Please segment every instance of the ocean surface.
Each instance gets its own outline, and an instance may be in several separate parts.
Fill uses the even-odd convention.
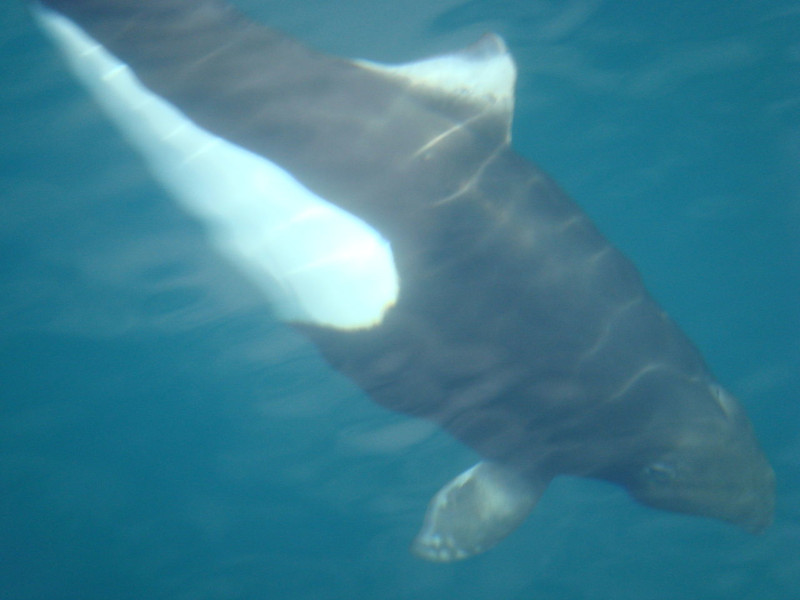
[[[759,537],[713,521],[655,511],[636,504],[618,487],[566,477],[555,481],[525,525],[493,550],[463,563],[439,566],[416,559],[407,551],[431,495],[476,458],[433,426],[383,411],[327,365],[307,341],[276,320],[260,294],[214,251],[202,229],[170,200],[71,76],[19,2],[5,4],[0,23],[0,600],[154,600],[367,599],[796,600],[800,595],[800,3],[780,0],[611,2],[605,0],[237,1],[241,9],[330,53],[399,63],[462,47],[489,30],[504,36],[519,66],[514,139],[517,149],[554,176],[615,244],[636,262],[652,292],[701,349],[717,377],[740,398],[778,475],[776,522]]]

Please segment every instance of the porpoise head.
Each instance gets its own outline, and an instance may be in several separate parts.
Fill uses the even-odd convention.
[[[673,393],[681,394],[683,399],[671,403],[680,416],[680,427],[670,427],[668,441],[630,472],[625,486],[633,497],[644,504],[657,508],[719,519],[736,524],[753,533],[763,531],[772,522],[775,499],[775,474],[759,446],[750,425],[737,401],[716,383],[692,381],[669,387]],[[684,409],[692,406],[693,415],[689,419]]]

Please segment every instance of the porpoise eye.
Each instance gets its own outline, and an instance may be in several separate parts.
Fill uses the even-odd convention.
[[[643,474],[648,481],[659,484],[666,484],[672,482],[676,477],[676,471],[674,467],[666,463],[658,462],[646,466],[643,470]]]

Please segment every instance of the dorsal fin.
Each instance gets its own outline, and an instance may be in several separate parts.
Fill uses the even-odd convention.
[[[481,37],[478,41],[459,51],[401,65],[386,65],[363,60],[354,61],[359,65],[405,81],[409,84],[459,98],[466,102],[480,105],[482,110],[501,112],[510,128],[514,104],[514,89],[516,78],[516,66],[502,38],[495,34],[489,33]]]

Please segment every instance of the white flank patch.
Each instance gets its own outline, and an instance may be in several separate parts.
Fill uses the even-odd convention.
[[[167,102],[146,89],[131,70],[64,16],[46,9],[36,9],[41,27],[54,39],[74,71],[132,143],[146,157],[152,171],[188,212],[204,220],[218,249],[266,293],[282,319],[346,329],[369,327],[380,323],[387,310],[397,301],[399,281],[388,241],[366,223],[312,193],[287,172],[266,159],[222,139],[198,127]]]

